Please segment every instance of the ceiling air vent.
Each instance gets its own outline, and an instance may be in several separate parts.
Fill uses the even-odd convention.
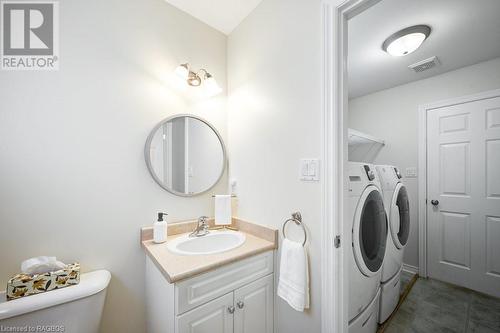
[[[417,73],[422,72],[429,69],[439,65],[439,59],[435,56],[434,56],[427,59],[420,61],[409,66],[407,67],[413,70]]]

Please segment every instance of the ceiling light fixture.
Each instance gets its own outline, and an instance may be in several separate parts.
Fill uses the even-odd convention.
[[[206,88],[208,96],[212,96],[221,92],[222,90],[219,86],[214,78],[208,71],[203,68],[197,71],[193,71],[188,63],[185,63],[178,66],[175,70],[176,75],[187,82],[191,86],[196,87],[201,86],[202,82],[203,82]]]
[[[409,54],[417,50],[430,34],[432,29],[426,25],[416,25],[401,30],[393,34],[386,39],[382,45],[382,49],[389,54],[393,56],[404,56]]]

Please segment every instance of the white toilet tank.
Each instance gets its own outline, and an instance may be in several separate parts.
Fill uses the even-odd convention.
[[[99,331],[101,317],[106,294],[106,289],[112,275],[106,270],[99,270],[93,272],[82,274],[78,285],[26,297],[6,302],[5,292],[0,292],[0,331],[13,332],[55,332],[78,333],[98,333]]]

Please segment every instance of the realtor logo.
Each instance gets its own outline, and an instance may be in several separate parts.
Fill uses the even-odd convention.
[[[21,1],[0,1],[1,13],[0,17],[1,21],[1,64],[0,68],[4,70],[57,70],[59,61],[58,48],[58,3],[54,1],[39,1],[35,2]]]

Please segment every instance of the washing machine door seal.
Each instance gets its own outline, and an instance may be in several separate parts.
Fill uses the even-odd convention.
[[[406,245],[409,236],[410,222],[409,202],[406,187],[402,183],[398,183],[395,188],[393,193],[393,197],[391,202],[389,227],[392,239],[394,243],[398,249],[402,249]]]
[[[373,185],[369,185],[363,192],[359,200],[354,217],[352,233],[352,241],[354,256],[357,266],[364,275],[369,276],[375,275],[382,267],[384,257],[387,238],[387,219],[383,203],[383,199],[379,189]]]

